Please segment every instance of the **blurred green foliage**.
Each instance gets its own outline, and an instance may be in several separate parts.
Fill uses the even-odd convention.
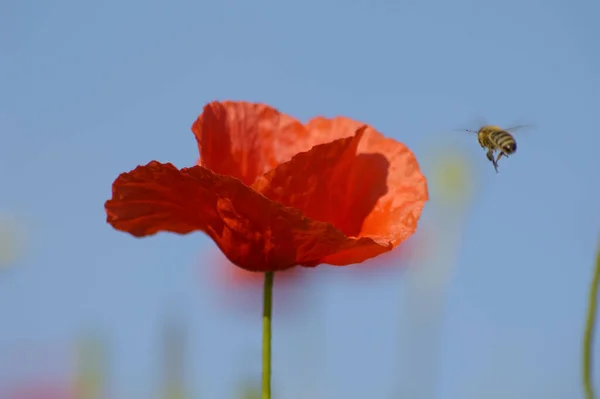
[[[583,342],[583,381],[585,393],[587,399],[594,399],[595,397],[593,383],[593,374],[592,363],[594,336],[596,326],[598,291],[600,280],[600,241],[599,241],[596,253],[596,257],[592,281],[590,289],[588,310],[586,323]]]
[[[240,399],[261,399],[261,391],[259,386],[253,383],[246,383],[241,386],[241,387],[238,392],[239,392],[237,396]]]
[[[10,214],[0,214],[0,268],[5,268],[13,265],[21,254],[23,242],[23,228],[16,217]]]

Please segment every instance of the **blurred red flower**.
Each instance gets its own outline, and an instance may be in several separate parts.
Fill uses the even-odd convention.
[[[208,269],[210,284],[218,288],[218,294],[223,296],[219,299],[219,303],[225,304],[237,311],[247,312],[253,316],[261,309],[264,284],[264,273],[249,271],[236,266],[229,261],[223,254],[215,250],[211,255],[203,257],[203,266],[207,263],[214,266]],[[278,309],[284,309],[287,314],[291,309],[295,310],[304,303],[302,299],[310,288],[311,277],[315,276],[313,270],[294,267],[277,272],[277,283],[273,293],[273,302],[277,303]],[[202,280],[206,277],[203,270]]]
[[[192,127],[200,152],[199,166],[181,169],[155,161],[120,175],[113,184],[113,196],[106,202],[107,222],[117,229],[141,238],[163,231],[183,234],[201,230],[211,237],[231,262],[249,271],[273,271],[287,269],[296,265],[313,266],[324,263],[341,266],[360,262],[389,251],[414,233],[423,207],[428,198],[427,184],[414,155],[405,145],[385,137],[369,126],[345,117],[328,118],[316,117],[304,125],[264,104],[226,101],[208,103]]]

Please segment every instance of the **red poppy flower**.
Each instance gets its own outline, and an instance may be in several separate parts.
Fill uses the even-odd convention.
[[[427,183],[412,152],[403,144],[385,137],[368,125],[343,117],[328,119],[319,116],[304,125],[266,105],[230,101],[208,103],[192,127],[200,152],[199,165],[181,169],[155,161],[120,175],[113,184],[113,197],[106,202],[107,221],[116,229],[141,237],[165,231],[181,234],[202,231],[211,237],[232,263],[250,271],[275,271],[297,266],[315,266],[321,264],[344,265],[361,262],[390,250],[414,233],[423,207],[428,198]]]

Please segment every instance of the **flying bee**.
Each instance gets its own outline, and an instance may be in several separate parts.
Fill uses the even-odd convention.
[[[498,173],[498,162],[502,156],[507,157],[515,153],[517,149],[517,143],[512,133],[516,130],[527,126],[525,125],[514,126],[505,130],[495,125],[486,125],[481,127],[478,131],[463,129],[465,131],[477,134],[478,141],[481,147],[487,150],[487,154],[486,155],[489,161],[493,163],[496,173]],[[497,159],[494,159],[494,152],[498,151]]]

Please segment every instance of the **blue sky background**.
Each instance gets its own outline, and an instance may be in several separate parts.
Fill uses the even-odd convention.
[[[60,1],[2,0],[0,8],[0,212],[16,214],[27,228],[27,250],[17,265],[0,276],[0,350],[14,353],[16,345],[64,346],[85,330],[104,331],[112,350],[111,383],[115,398],[149,398],[158,386],[160,323],[172,308],[186,316],[189,329],[189,385],[209,399],[231,398],[239,378],[259,378],[260,315],[237,312],[225,304],[206,257],[213,244],[200,233],[182,237],[167,234],[138,241],[107,226],[103,206],[116,175],[153,159],[185,167],[197,161],[197,150],[190,127],[205,103],[219,98],[267,102],[304,121],[317,114],[352,116],[409,145],[426,165],[430,147],[443,137],[471,154],[482,181],[467,216],[456,269],[449,283],[440,330],[441,342],[434,398],[580,398],[580,343],[592,261],[600,224],[600,169],[598,119],[600,111],[600,4],[592,0],[418,1],[383,1],[379,0],[278,2],[272,1]],[[388,398],[407,376],[398,372],[398,336],[408,327],[401,322],[403,275],[356,279],[341,269],[319,270],[305,290],[302,309],[286,319],[287,307],[275,307],[274,383],[282,398],[301,398],[295,392],[314,381],[317,398]],[[519,137],[519,153],[502,163],[497,176],[473,137],[451,130],[477,127],[482,119],[495,124],[532,123],[536,128]],[[11,381],[13,363],[2,358],[0,383]],[[424,219],[433,219],[433,208],[426,208]]]

